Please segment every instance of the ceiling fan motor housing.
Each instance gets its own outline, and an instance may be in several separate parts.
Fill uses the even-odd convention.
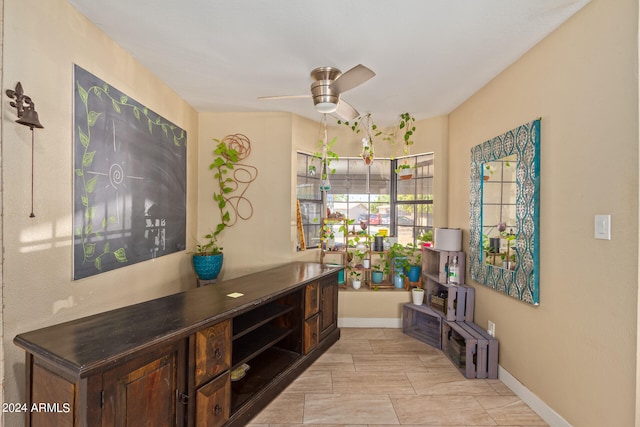
[[[315,69],[311,73],[311,77],[314,81],[311,85],[311,91],[314,103],[314,105],[318,105],[320,103],[324,103],[337,104],[339,100],[339,94],[332,89],[332,84],[342,73],[339,69],[332,67],[320,67]]]

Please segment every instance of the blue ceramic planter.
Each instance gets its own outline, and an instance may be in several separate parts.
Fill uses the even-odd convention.
[[[395,289],[396,288],[404,288],[404,276],[401,274],[395,274],[394,277],[393,281]]]
[[[420,278],[421,268],[420,266],[411,266],[407,274],[409,282],[418,282],[419,278]]]
[[[383,280],[384,273],[381,271],[372,271],[371,276],[372,274],[372,282],[375,283],[381,283]]]
[[[222,267],[223,261],[223,254],[218,254],[216,255],[202,256],[198,255],[194,255],[192,258],[194,267],[196,274],[200,279],[205,280],[211,280],[216,279],[219,274]]]

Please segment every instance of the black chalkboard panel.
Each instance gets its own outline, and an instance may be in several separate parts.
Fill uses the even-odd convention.
[[[83,278],[185,249],[186,221],[186,132],[80,67],[75,65],[74,73],[74,279]]]

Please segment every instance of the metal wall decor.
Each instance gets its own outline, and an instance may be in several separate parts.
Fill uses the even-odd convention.
[[[29,127],[31,131],[31,149],[32,153],[31,160],[31,212],[29,216],[31,218],[35,217],[33,204],[34,194],[34,135],[33,128],[39,128],[41,129],[45,127],[40,123],[38,115],[35,109],[35,104],[29,96],[25,95],[21,83],[18,82],[14,90],[6,89],[6,95],[15,100],[10,102],[10,105],[16,109],[18,118],[15,122]]]
[[[469,270],[472,278],[482,284],[532,305],[539,305],[539,190],[540,168],[540,119],[536,119],[476,146],[471,149]],[[490,181],[485,181],[485,172],[495,165],[500,163],[515,167],[515,194],[506,194],[503,196],[516,201],[512,206],[491,206],[484,200]],[[504,215],[514,223],[508,224],[488,213],[491,208],[496,211],[510,209],[515,213]],[[497,247],[489,242],[489,233],[495,228],[501,231],[502,243],[498,242]],[[505,255],[509,257],[506,264],[496,262],[496,251],[498,261]],[[499,245],[507,249],[502,252]]]

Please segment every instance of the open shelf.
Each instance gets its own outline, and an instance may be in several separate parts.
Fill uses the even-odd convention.
[[[292,330],[279,327],[272,324],[265,324],[260,327],[252,331],[233,341],[232,360],[232,369],[250,360],[271,347],[291,333]]]
[[[249,312],[239,316],[233,319],[233,335],[232,339],[235,340],[249,333],[272,320],[293,310],[292,306],[280,304],[274,302],[254,309]]]
[[[249,364],[250,368],[247,372],[245,377],[240,380],[231,383],[232,396],[231,399],[231,412],[234,413],[246,402],[250,400],[253,395],[259,391],[293,363],[297,359],[301,357],[300,354],[277,347],[270,347],[261,354],[253,359]]]

